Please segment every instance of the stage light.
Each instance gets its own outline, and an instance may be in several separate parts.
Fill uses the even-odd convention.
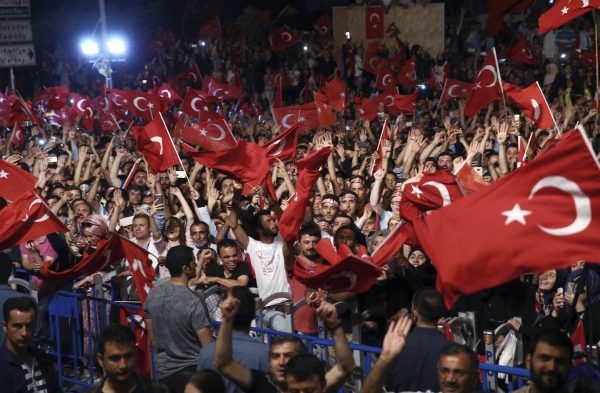
[[[118,37],[113,37],[108,40],[107,44],[107,48],[110,54],[113,55],[121,55],[125,54],[126,50],[126,44],[124,40],[122,38]]]
[[[87,56],[95,56],[99,54],[99,46],[97,42],[91,39],[84,39],[80,44],[80,48],[83,54]]]

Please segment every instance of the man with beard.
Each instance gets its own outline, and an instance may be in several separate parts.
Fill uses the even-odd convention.
[[[261,210],[254,215],[252,222],[254,230],[258,236],[258,240],[250,237],[238,222],[238,215],[239,203],[234,203],[234,207],[229,216],[229,225],[239,243],[248,253],[255,275],[259,297],[265,299],[274,293],[291,293],[287,278],[287,271],[291,269],[294,256],[289,246],[282,238],[278,231],[277,223],[269,210]],[[287,302],[285,298],[272,299],[264,308],[263,317],[266,327],[276,330],[285,331],[290,330],[285,314],[290,311],[283,303]]]
[[[563,385],[572,365],[573,353],[572,343],[565,333],[554,329],[540,331],[534,338],[529,352],[526,356],[526,364],[531,373],[531,384],[514,392],[517,393],[559,393],[563,392]]]

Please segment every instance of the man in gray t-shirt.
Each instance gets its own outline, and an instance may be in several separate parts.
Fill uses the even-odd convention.
[[[171,275],[170,280],[151,289],[144,305],[146,328],[155,353],[155,362],[159,381],[168,386],[172,392],[182,392],[188,379],[195,370],[199,352],[202,347],[213,341],[211,333],[208,314],[204,300],[195,295],[187,286],[189,280],[196,275],[196,263],[192,248],[185,246],[177,246],[170,249],[166,257],[166,265]]]

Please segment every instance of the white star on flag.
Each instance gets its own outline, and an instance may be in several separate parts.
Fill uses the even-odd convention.
[[[412,194],[416,194],[418,199],[420,199],[420,195],[423,194],[423,191],[420,190],[418,186],[419,185],[411,185],[412,189],[411,195]]]
[[[199,131],[202,136],[206,136],[207,134],[207,130],[205,129],[200,129]]]
[[[511,210],[502,212],[502,215],[506,216],[507,218],[504,225],[507,225],[515,221],[516,221],[524,225],[526,224],[525,217],[532,214],[532,211],[522,210],[518,202]]]
[[[565,7],[562,9],[561,10],[562,15],[566,15],[568,13],[569,9],[566,7]]]
[[[0,170],[0,178],[8,178],[8,172],[3,171],[5,170]]]

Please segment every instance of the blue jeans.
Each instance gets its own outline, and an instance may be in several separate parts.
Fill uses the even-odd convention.
[[[291,332],[291,327],[283,312],[271,308],[267,308],[263,310],[263,319],[265,327],[274,330],[289,332]]]

